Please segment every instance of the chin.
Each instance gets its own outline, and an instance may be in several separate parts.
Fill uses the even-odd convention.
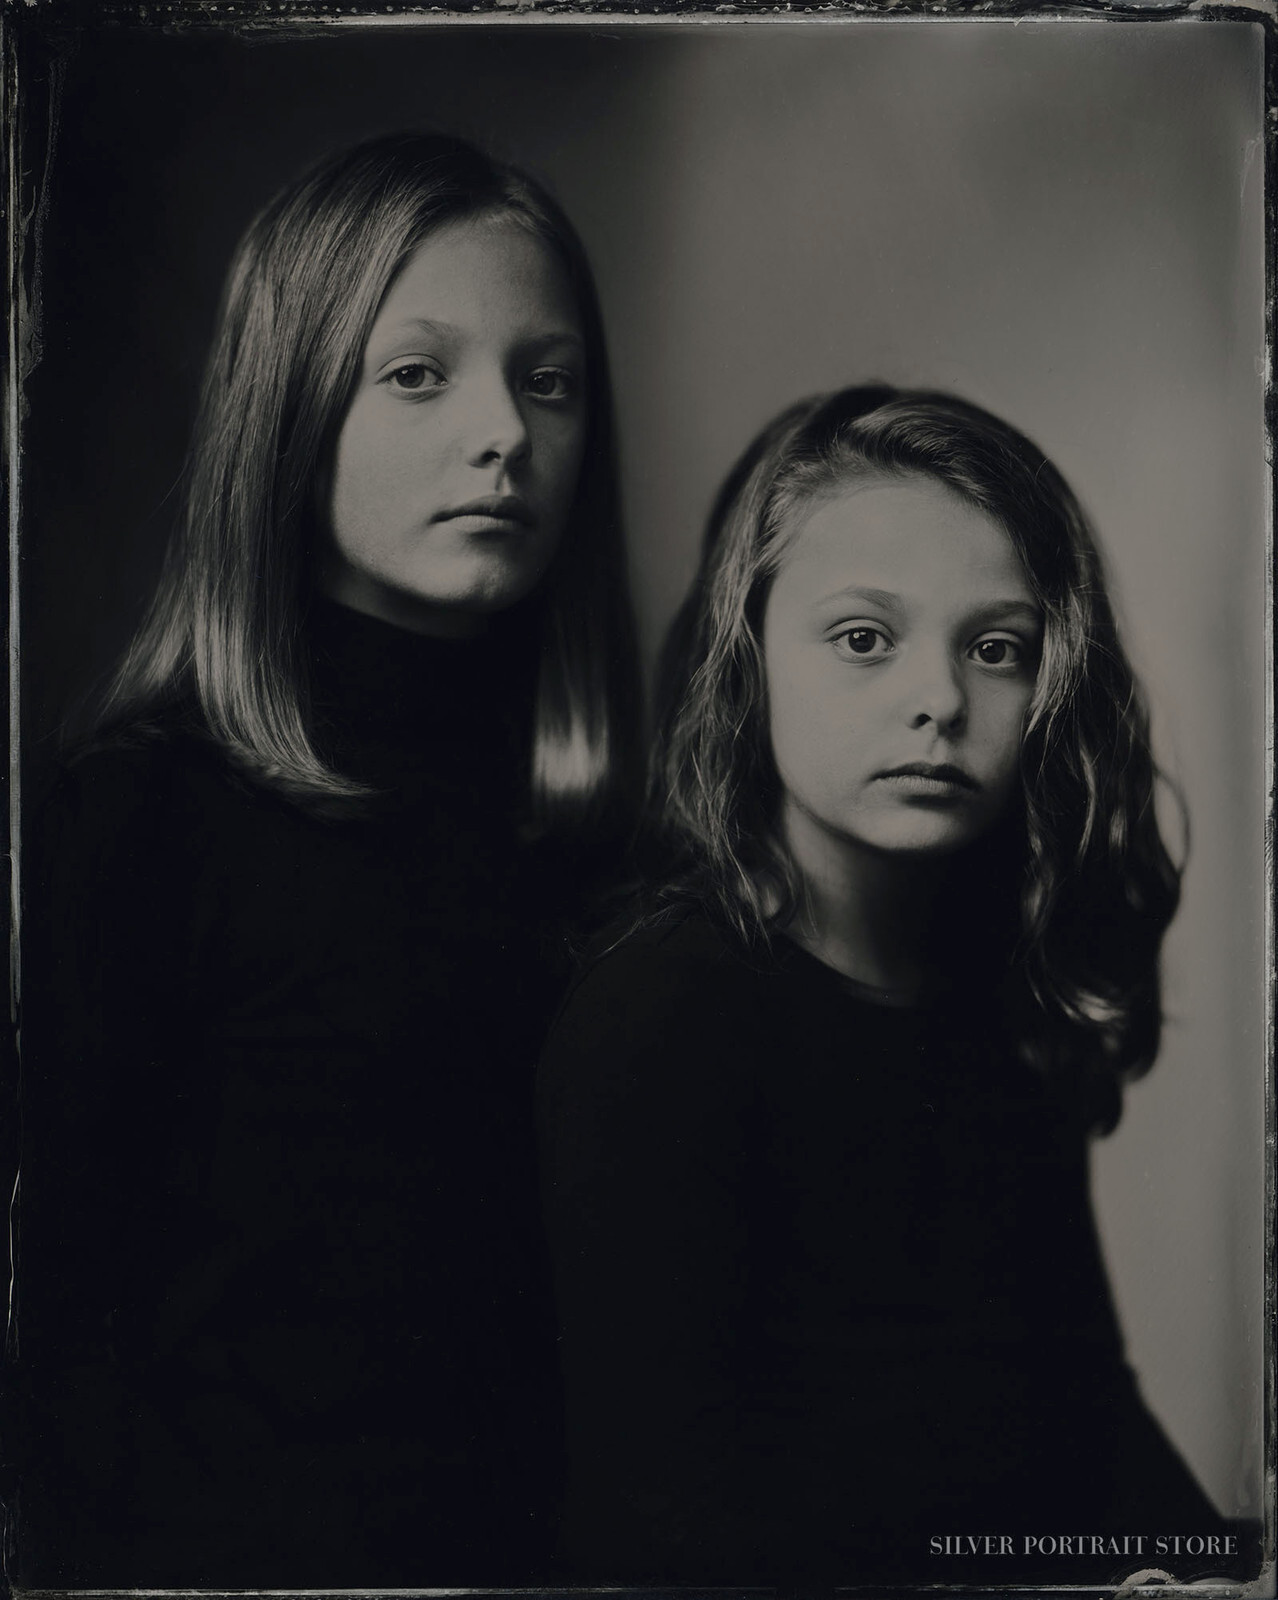
[[[476,564],[470,571],[456,574],[452,583],[435,585],[432,593],[423,586],[422,595],[443,604],[450,604],[478,615],[489,615],[509,609],[529,597],[541,583],[545,574],[545,563],[490,558]]]
[[[849,830],[849,835],[854,841],[871,850],[882,854],[924,857],[944,857],[963,850],[981,836],[982,829],[940,824],[927,819],[902,819],[901,824],[871,829],[855,828]]]

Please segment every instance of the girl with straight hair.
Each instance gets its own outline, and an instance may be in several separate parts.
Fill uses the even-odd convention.
[[[565,974],[566,938],[625,843],[634,718],[634,665],[603,334],[589,267],[572,225],[539,185],[455,138],[405,132],[337,154],[274,199],[248,229],[229,274],[191,452],[185,509],[152,607],[42,816],[27,885],[22,1353],[32,1405],[16,1567],[28,1584],[297,1586],[526,1582],[545,1576],[558,1456],[553,1343],[535,1202],[531,1069]]]
[[[570,1452],[566,1547],[578,1573],[600,1580],[755,1583],[1109,1581],[1148,1563],[1158,1532],[1217,1536],[1205,1565],[1219,1569],[1221,1522],[1143,1404],[1125,1360],[1089,1205],[1087,1138],[1115,1126],[1123,1083],[1149,1069],[1159,1049],[1159,945],[1177,906],[1179,874],[1159,834],[1146,712],[1115,627],[1094,537],[1072,493],[1038,448],[996,417],[951,396],[872,385],[811,400],[787,410],[752,444],[719,498],[694,594],[675,627],[651,794],[659,863],[634,924],[581,980],[550,1036],[539,1079],[545,1195],[559,1299]],[[1054,1566],[1025,1540],[1047,1530],[1099,1537]]]

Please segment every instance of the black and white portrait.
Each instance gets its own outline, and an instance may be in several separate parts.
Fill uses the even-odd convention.
[[[13,892],[12,1269],[4,1384],[4,1559],[14,1589],[919,1591],[1258,1582],[1274,1511],[1265,1457],[1270,515],[1266,427],[1266,26],[1246,19],[900,15],[289,12],[173,8],[6,18],[14,246],[8,395]]]

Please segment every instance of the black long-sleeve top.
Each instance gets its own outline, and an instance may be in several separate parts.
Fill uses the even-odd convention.
[[[235,774],[215,745],[175,724],[162,737],[89,755],[64,773],[37,829],[25,898],[23,1054],[24,1140],[16,1389],[25,1399],[16,1573],[27,1583],[339,1585],[517,1582],[544,1576],[558,1459],[553,1349],[535,1196],[531,1070],[567,969],[562,935],[582,873],[525,840],[534,650],[516,628],[471,641],[428,640],[318,601],[309,634],[316,740],[339,770],[379,791],[357,815],[325,819]]]
[[[1089,1205],[1085,1114],[1019,1063],[980,997],[952,994],[912,1008],[889,1005],[781,938],[773,955],[751,954],[695,915],[673,927],[634,936],[586,974],[550,1034],[539,1081],[545,1198],[559,1303],[570,1465],[565,1545],[576,1572],[595,1581],[1093,1581],[1143,1564],[1114,1554],[1046,1564],[1021,1548],[1025,1534],[1219,1533],[1219,1520],[1140,1401],[1122,1349]],[[1013,1559],[950,1559],[933,1537],[992,1534],[1014,1539]]]

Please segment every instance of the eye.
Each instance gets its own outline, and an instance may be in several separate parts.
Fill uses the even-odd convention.
[[[564,401],[574,398],[578,391],[578,381],[574,373],[565,368],[545,367],[530,372],[525,380],[525,391],[538,399],[553,401]]]
[[[1002,636],[991,636],[980,639],[971,647],[970,656],[986,667],[1008,669],[1022,665],[1025,659],[1025,653],[1020,641]]]
[[[432,364],[422,361],[409,361],[400,363],[385,374],[382,380],[394,389],[411,392],[431,389],[443,385],[446,381],[442,372]]]
[[[836,654],[843,659],[861,662],[881,659],[894,651],[895,645],[881,629],[867,625],[859,625],[843,630],[831,639]]]

